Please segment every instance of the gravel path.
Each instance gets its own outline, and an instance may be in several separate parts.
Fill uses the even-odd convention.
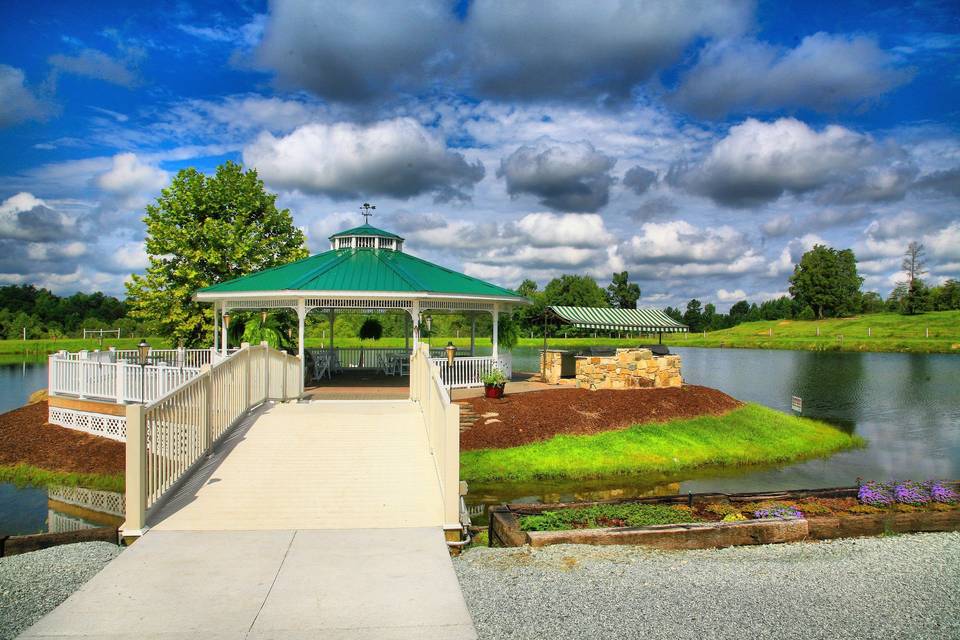
[[[827,639],[960,638],[960,533],[942,533],[679,552],[665,552],[633,547],[560,545],[538,549],[472,549],[453,562],[480,638],[651,638],[822,638]]]
[[[0,559],[0,640],[12,639],[57,606],[104,567],[111,560],[120,553],[120,547],[104,542],[92,542],[66,545]]]

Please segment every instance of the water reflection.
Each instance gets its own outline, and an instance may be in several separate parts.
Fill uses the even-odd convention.
[[[123,522],[124,495],[117,493],[91,490],[73,487],[50,487],[46,489],[29,486],[19,487],[9,483],[0,483],[0,536],[13,535],[25,535],[48,532],[57,533],[104,526],[117,527]]]
[[[789,412],[791,395],[803,397],[804,416],[823,420],[866,438],[868,447],[840,453],[827,458],[777,466],[703,470],[673,478],[617,478],[600,481],[471,484],[470,504],[492,504],[505,501],[551,501],[559,495],[569,499],[595,499],[606,492],[632,498],[648,492],[674,491],[677,482],[681,493],[710,491],[735,492],[850,486],[858,479],[960,478],[960,395],[957,381],[960,377],[960,357],[953,354],[905,354],[775,351],[728,349],[672,348],[682,356],[685,381],[717,388],[739,399]],[[536,348],[514,349],[514,369],[536,369]]]

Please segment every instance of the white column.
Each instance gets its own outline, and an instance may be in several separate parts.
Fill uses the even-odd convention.
[[[225,321],[221,321],[221,352],[224,357],[227,355],[228,344],[227,327]],[[221,317],[225,311],[224,307],[221,307]]]
[[[476,314],[472,312],[471,316],[470,341],[470,355],[471,357],[475,356],[475,346],[476,324]]]
[[[409,312],[405,311],[404,314],[404,340],[405,338],[404,347],[405,350],[408,354],[410,351],[410,317]]]
[[[304,376],[305,369],[304,348],[305,319],[306,315],[305,301],[302,297],[297,303],[298,327],[298,355],[300,359],[300,374],[301,386]]]
[[[420,304],[418,300],[414,300],[411,305],[410,314],[413,324],[412,330],[413,344],[413,350],[416,351],[419,349],[420,337],[420,331],[419,327],[420,323]]]
[[[492,326],[492,356],[495,360],[499,355],[498,335],[499,315],[500,307],[499,303],[494,303]]]
[[[329,333],[330,337],[329,346],[330,353],[334,352],[334,337],[335,315],[335,309],[331,308],[328,313],[329,321]]]
[[[219,304],[215,302],[213,305],[214,326],[213,333],[213,343],[212,348],[215,353],[217,351],[219,342],[218,338],[219,330]]]

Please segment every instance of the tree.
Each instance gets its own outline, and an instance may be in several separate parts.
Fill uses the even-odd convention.
[[[869,292],[865,292],[861,298],[861,312],[865,314],[879,313],[884,311],[884,304],[883,300],[879,294],[870,290]]]
[[[790,292],[797,304],[812,306],[818,319],[831,316],[852,315],[859,307],[860,289],[863,279],[858,275],[854,253],[850,249],[838,250],[819,244],[803,255],[790,278]]]
[[[672,306],[668,306],[664,309],[664,313],[669,317],[678,322],[683,322],[683,315],[681,311],[677,308],[673,308]]]
[[[627,270],[622,272],[613,274],[611,283],[607,288],[607,295],[610,306],[625,309],[636,309],[638,301],[641,295],[640,287],[635,283],[629,283],[629,276]]]
[[[358,335],[361,340],[379,340],[383,334],[383,326],[376,318],[367,318],[364,321],[359,330]]]
[[[750,309],[750,304],[745,300],[741,300],[732,305],[729,311],[729,315],[731,323],[734,326],[745,321]]]
[[[702,319],[701,302],[696,299],[691,299],[688,303],[683,318],[683,323],[689,327],[690,332],[698,332],[703,330],[702,325]]]
[[[901,266],[903,271],[907,274],[906,289],[906,294],[901,300],[900,312],[909,315],[924,312],[927,299],[927,290],[921,279],[926,272],[926,263],[925,250],[923,244],[912,240],[906,249]]]
[[[588,276],[572,275],[566,274],[552,280],[545,288],[543,295],[545,306],[573,306],[596,307],[609,307],[609,303],[604,290],[600,288],[594,279]]]
[[[712,330],[716,328],[715,324],[718,322],[718,318],[715,305],[711,303],[707,303],[704,307],[701,318],[702,330]]]
[[[937,311],[960,309],[960,281],[953,279],[947,279],[942,285],[933,287],[929,290],[930,294],[930,308]]]
[[[147,228],[146,249],[150,263],[144,275],[133,275],[127,285],[130,314],[176,344],[195,347],[209,339],[213,318],[211,306],[195,303],[191,296],[200,288],[305,257],[304,234],[294,226],[289,210],[275,207],[276,194],[267,193],[255,170],[244,171],[239,164],[228,162],[218,167],[213,177],[191,168],[181,170],[153,204],[147,206],[145,221]]]

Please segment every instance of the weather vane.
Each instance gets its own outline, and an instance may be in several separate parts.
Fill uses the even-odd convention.
[[[372,211],[376,209],[376,206],[365,202],[360,207],[362,211],[361,215],[365,216],[365,224],[369,224],[369,217],[373,215]]]

